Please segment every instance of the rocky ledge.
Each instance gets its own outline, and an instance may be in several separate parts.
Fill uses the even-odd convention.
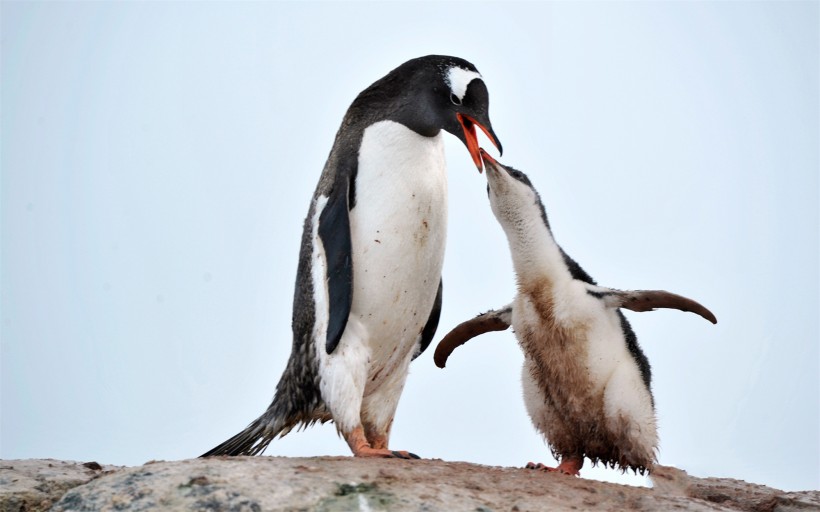
[[[518,468],[490,467],[461,462],[359,459],[341,457],[289,458],[281,457],[235,457],[148,463],[138,467],[103,466],[95,462],[83,463],[41,459],[0,461],[0,511],[180,510],[213,511],[378,511],[382,510],[425,511],[644,510],[804,511],[820,509],[820,491],[786,492],[733,479],[695,478],[675,468],[660,467],[653,472],[653,489],[619,485]]]

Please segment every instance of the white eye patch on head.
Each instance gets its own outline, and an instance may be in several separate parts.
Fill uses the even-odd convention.
[[[453,95],[458,98],[459,101],[462,101],[466,92],[468,85],[473,80],[482,78],[478,72],[469,70],[459,67],[452,67],[448,69],[445,79]]]

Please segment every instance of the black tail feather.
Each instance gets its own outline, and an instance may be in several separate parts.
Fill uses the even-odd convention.
[[[254,455],[262,454],[274,438],[284,436],[294,428],[302,426],[308,426],[318,421],[324,423],[332,419],[330,413],[321,398],[318,381],[318,360],[313,354],[313,345],[311,340],[307,339],[294,344],[294,349],[283,374],[276,388],[274,398],[265,412],[240,432],[199,457]]]
[[[232,456],[249,455],[251,456],[261,454],[267,447],[271,440],[277,436],[282,429],[267,428],[264,414],[263,416],[255,420],[243,430],[229,439],[203,454],[199,457],[207,457],[223,455]]]
[[[252,422],[242,431],[200,456],[207,457],[223,455],[232,456],[246,455],[251,456],[261,454],[273,439],[279,436],[287,434],[294,426],[303,420],[303,414],[295,413],[287,400],[282,400],[277,392],[272,402],[264,413]]]
[[[265,413],[251,423],[239,433],[203,454],[199,457],[224,456],[250,456],[262,454],[274,438],[284,436],[295,427],[304,426],[309,426],[316,422],[324,423],[332,419],[329,413],[323,404],[306,410],[294,411],[285,400],[280,400],[277,395]]]

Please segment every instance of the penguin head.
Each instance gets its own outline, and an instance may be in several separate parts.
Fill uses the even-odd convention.
[[[430,55],[407,61],[362,92],[359,98],[372,104],[377,103],[387,114],[387,118],[401,123],[423,136],[435,136],[443,129],[459,138],[466,146],[480,173],[482,166],[476,128],[480,128],[501,153],[502,147],[492,128],[488,113],[489,105],[489,94],[483,79],[473,64],[458,57]]]
[[[525,173],[511,167],[505,166],[493,159],[484,149],[480,147],[480,155],[487,170],[488,192],[492,211],[504,229],[509,233],[509,229],[520,231],[530,230],[533,224],[541,222],[550,230],[548,219],[542,202],[538,193]]]
[[[454,59],[440,67],[440,74],[447,88],[443,91],[447,97],[445,108],[441,109],[442,118],[440,122],[445,130],[458,137],[467,147],[480,173],[482,169],[482,162],[480,154],[476,128],[480,128],[502,154],[502,147],[492,128],[489,116],[489,94],[486,86],[481,76],[473,65],[461,59]],[[439,105],[442,98],[438,98]]]

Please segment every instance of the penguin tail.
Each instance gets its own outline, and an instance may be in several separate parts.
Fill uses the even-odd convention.
[[[278,431],[274,428],[269,428],[265,419],[266,414],[255,420],[242,431],[210,450],[200,456],[200,458],[224,455],[226,456],[257,455],[262,453],[267,447],[271,440],[277,436],[284,428],[279,428]]]
[[[288,407],[286,401],[280,399],[281,394],[277,394],[265,413],[256,419],[240,432],[222,443],[201,455],[200,458],[216,456],[252,456],[262,454],[274,438],[286,436],[294,427],[307,427],[317,422],[324,423],[333,419],[323,404],[304,410],[293,410]]]
[[[272,401],[265,412],[240,432],[199,457],[226,456],[250,456],[262,454],[274,438],[284,436],[295,427],[306,427],[318,422],[324,423],[333,419],[330,412],[322,400],[315,376],[317,372],[313,365],[292,356],[278,384]],[[295,349],[293,354],[303,354]]]
[[[278,396],[276,396],[266,412],[237,434],[200,456],[201,458],[221,455],[230,456],[250,456],[262,454],[273,439],[287,434],[295,425],[305,422],[305,417],[301,414],[289,414],[285,409]]]

